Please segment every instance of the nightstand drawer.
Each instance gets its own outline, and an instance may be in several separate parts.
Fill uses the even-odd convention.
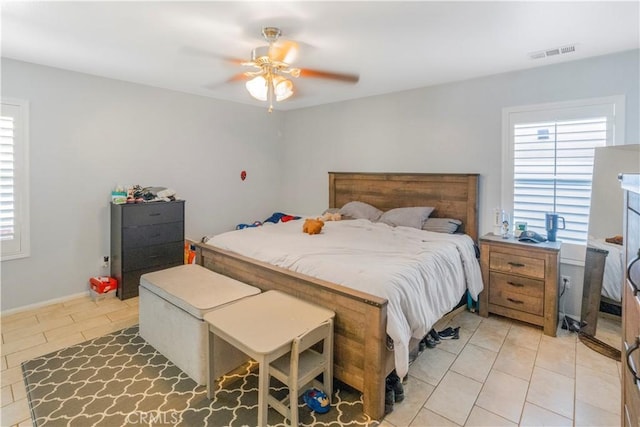
[[[544,311],[544,281],[538,280],[534,280],[516,276],[493,272],[490,275],[491,287],[489,293],[489,303],[540,316],[542,316]]]
[[[544,259],[533,258],[505,253],[493,250],[490,254],[489,266],[490,270],[516,274],[541,279],[545,279],[545,263]]]
[[[486,318],[490,312],[533,324],[543,326],[545,335],[556,336],[558,316],[558,282],[560,242],[547,242],[536,244],[521,242],[513,238],[504,239],[500,236],[489,234],[480,238],[481,268],[485,287],[479,297],[479,314]]]

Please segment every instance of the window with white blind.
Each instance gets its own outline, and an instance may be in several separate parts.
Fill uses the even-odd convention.
[[[624,96],[505,109],[503,116],[506,136],[503,147],[503,205],[512,215],[512,221],[526,221],[529,229],[545,235],[545,212],[556,212],[565,219],[565,229],[557,231],[557,239],[563,242],[562,255],[565,261],[574,260],[578,263],[584,258],[584,248],[587,243],[593,168],[595,148],[623,142]]]
[[[29,227],[28,160],[28,105],[26,101],[2,99],[0,111],[0,233],[1,257],[3,261],[29,256],[30,252]]]

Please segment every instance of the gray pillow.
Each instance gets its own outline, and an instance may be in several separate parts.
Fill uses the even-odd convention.
[[[356,219],[367,219],[373,222],[378,220],[382,214],[382,211],[373,206],[363,202],[356,201],[352,201],[344,205],[340,210],[340,214],[349,217]]]
[[[422,228],[423,224],[427,219],[434,209],[433,207],[408,207],[404,208],[395,208],[383,213],[378,222],[382,222],[392,226],[405,226],[420,229]]]
[[[428,218],[424,223],[422,227],[423,230],[438,232],[447,233],[451,234],[457,232],[462,223],[463,222],[457,219],[447,218]]]

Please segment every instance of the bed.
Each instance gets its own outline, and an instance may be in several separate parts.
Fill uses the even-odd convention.
[[[265,290],[277,289],[327,307],[336,312],[334,359],[334,374],[337,379],[363,392],[364,412],[376,420],[384,415],[384,378],[394,367],[394,352],[388,348],[386,331],[389,305],[387,299],[304,274],[291,271],[223,249],[205,244],[197,244],[198,263],[214,271],[224,274]],[[330,172],[329,177],[329,208],[338,208],[351,201],[355,200],[371,204],[384,211],[397,207],[430,206],[436,208],[430,217],[457,218],[463,222],[464,232],[477,242],[477,234],[478,174],[422,174],[400,173],[342,173]]]
[[[589,237],[588,246],[601,250],[607,251],[608,253],[605,259],[605,264],[602,285],[601,295],[610,303],[616,304],[619,306],[622,299],[623,280],[624,270],[624,253],[623,246],[606,242],[604,238],[600,239]]]

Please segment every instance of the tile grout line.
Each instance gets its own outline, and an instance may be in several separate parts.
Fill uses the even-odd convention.
[[[490,374],[501,351],[507,336],[508,336],[513,326],[513,323],[509,323],[509,328],[498,350],[496,357],[492,363],[488,373],[483,382],[479,392],[475,399],[473,404],[471,410],[467,416],[463,425],[466,425],[473,411],[473,407],[477,406],[477,402],[479,397],[484,389],[486,384],[486,380]],[[486,411],[502,418],[502,416],[479,406],[478,406]],[[484,318],[473,333],[475,334],[480,325],[484,322]],[[466,345],[470,343],[468,342],[464,345],[466,349]],[[471,340],[473,336],[468,340],[471,341]]]

